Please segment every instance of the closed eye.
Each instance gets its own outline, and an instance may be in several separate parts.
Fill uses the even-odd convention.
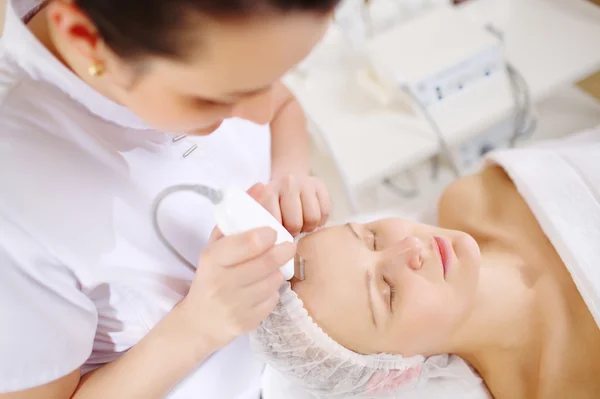
[[[378,237],[376,232],[374,231],[370,231],[370,236],[369,240],[371,241],[371,247],[373,251],[377,251],[379,247],[378,244]]]
[[[383,277],[383,279],[384,283],[388,285],[390,290],[389,299],[389,304],[390,310],[393,314],[396,295],[396,289],[395,285],[388,280],[387,278]]]

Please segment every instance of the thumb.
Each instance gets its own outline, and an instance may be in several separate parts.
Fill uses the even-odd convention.
[[[247,192],[248,196],[249,195],[255,200],[260,203],[264,198],[267,190],[265,184],[259,182],[251,187]]]
[[[268,211],[272,214],[279,223],[283,222],[282,221],[281,211],[279,203],[279,197],[277,193],[272,190],[272,185],[266,185],[262,183],[257,183],[246,192],[256,201],[260,204]]]
[[[218,227],[215,227],[212,232],[209,238],[208,242],[209,244],[217,241],[223,237],[224,236],[223,234]]]

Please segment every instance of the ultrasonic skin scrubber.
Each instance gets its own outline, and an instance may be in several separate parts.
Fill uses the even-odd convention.
[[[227,189],[222,191],[223,196],[221,201],[215,204],[214,212],[218,227],[222,231],[224,235],[231,235],[240,234],[247,231],[261,227],[269,227],[277,232],[277,237],[276,244],[287,242],[293,243],[294,241],[291,235],[266,209],[245,192],[241,190]],[[283,266],[280,269],[285,279],[290,281],[294,276],[294,259],[292,259]]]
[[[286,242],[294,243],[294,239],[291,235],[267,210],[244,191],[237,189],[231,189],[217,190],[203,185],[178,185],[166,189],[157,196],[153,204],[152,215],[154,229],[164,245],[189,267],[195,271],[196,266],[192,264],[177,251],[166,238],[159,227],[157,215],[160,205],[167,196],[180,191],[191,191],[203,196],[211,201],[214,206],[214,213],[217,225],[221,232],[227,236],[239,234],[261,227],[269,227],[276,231],[277,235],[276,245]],[[280,269],[285,279],[290,281],[295,275],[295,259],[291,259]],[[300,273],[300,279],[303,279],[303,259],[295,257],[299,260]]]

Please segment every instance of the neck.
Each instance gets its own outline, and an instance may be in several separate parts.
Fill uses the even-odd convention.
[[[542,345],[540,337],[544,337],[542,324],[538,319],[535,293],[532,281],[527,275],[521,261],[504,253],[482,252],[482,266],[480,273],[476,305],[469,318],[456,336],[452,351],[466,360],[480,373],[490,388],[496,376],[500,375],[504,382],[506,378],[532,382],[537,379],[538,366],[536,362],[541,353]]]

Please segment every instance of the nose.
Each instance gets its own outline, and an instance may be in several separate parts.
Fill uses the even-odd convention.
[[[403,239],[394,245],[390,246],[387,250],[388,256],[393,259],[398,266],[406,266],[414,270],[419,270],[423,265],[423,258],[422,254],[423,250],[423,242],[417,237],[410,236]]]
[[[272,120],[274,111],[273,108],[273,102],[272,89],[268,89],[266,90],[243,99],[238,102],[233,110],[232,116],[251,121],[260,125],[268,124]]]

